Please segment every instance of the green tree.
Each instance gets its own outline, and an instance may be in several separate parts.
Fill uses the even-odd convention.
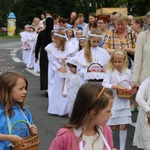
[[[13,7],[14,5],[14,0],[8,0],[10,1],[4,0],[0,0],[0,26],[3,26],[5,22],[6,24],[8,15]]]
[[[131,14],[135,16],[139,16],[144,15],[149,11],[150,5],[150,1],[146,0],[100,0],[53,0],[55,1],[49,0],[40,1],[36,0],[0,0],[0,27],[7,19],[7,17],[10,12],[14,12],[17,18],[17,26],[21,28],[27,23],[31,24],[34,17],[40,17],[40,14],[44,12],[45,11],[49,11],[52,13],[57,13],[61,16],[66,17],[64,18],[69,18],[72,11],[74,11],[78,13],[82,13],[84,14],[86,19],[88,18],[89,13],[94,12],[96,12],[96,8],[103,7],[120,7],[127,6],[129,14]]]
[[[150,11],[150,1],[148,0],[131,0],[133,1],[128,0],[128,6],[130,9],[130,11],[129,12],[135,16],[142,16],[146,14],[146,13]]]

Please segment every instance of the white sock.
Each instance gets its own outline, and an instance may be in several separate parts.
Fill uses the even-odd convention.
[[[125,130],[120,130],[119,134],[120,144],[120,149],[118,150],[125,150],[126,141],[127,135],[127,129]]]

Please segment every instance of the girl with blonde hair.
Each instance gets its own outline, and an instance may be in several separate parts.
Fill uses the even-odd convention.
[[[119,150],[125,150],[125,147],[127,135],[127,125],[131,123],[132,123],[131,117],[130,104],[130,100],[127,98],[120,98],[117,93],[118,89],[119,90],[125,91],[131,89],[131,80],[131,72],[128,68],[128,60],[127,53],[123,50],[115,50],[111,55],[108,65],[108,69],[105,76],[102,84],[105,87],[112,89],[114,93],[114,98],[112,110],[112,117],[110,117],[107,123],[107,125],[109,125],[113,131],[115,131],[117,126],[119,126],[120,132],[119,131],[120,146]]]
[[[91,32],[85,42],[84,48],[80,51],[79,51],[77,56],[78,56],[76,60],[78,64],[78,72],[81,77],[84,81],[85,77],[86,72],[87,74],[87,70],[88,66],[92,64],[93,63],[99,63],[102,67],[102,71],[105,72],[105,68],[109,60],[110,56],[106,50],[102,48],[101,48],[98,46],[99,44],[100,39],[101,41],[102,33],[97,29],[92,29]]]

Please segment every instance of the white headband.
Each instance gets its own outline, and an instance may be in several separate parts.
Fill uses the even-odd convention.
[[[86,38],[85,37],[81,37],[81,38],[78,39],[80,40],[86,40]]]
[[[74,29],[72,28],[67,28],[66,27],[65,32],[69,30],[72,30],[74,33]]]
[[[66,36],[56,33],[53,34],[56,36],[58,36],[66,39]]]
[[[58,32],[58,30],[55,30],[55,29],[50,32]]]
[[[59,31],[61,29],[65,30],[67,28],[63,27],[59,27]]]
[[[102,35],[94,34],[89,34],[89,36],[96,37],[102,37]]]
[[[84,32],[81,30],[76,30],[78,31],[74,31],[77,32]]]
[[[125,56],[124,52],[123,52],[118,51],[114,52],[114,54],[121,54]]]

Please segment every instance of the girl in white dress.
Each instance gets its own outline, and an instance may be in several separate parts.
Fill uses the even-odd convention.
[[[40,68],[39,61],[41,59],[39,59],[36,61],[34,59],[34,73],[39,73],[40,72]],[[43,25],[41,25],[37,28],[36,35],[35,43],[36,45],[38,35],[40,31],[44,30],[44,29]],[[40,52],[38,55],[38,59],[39,58],[40,58]]]
[[[29,69],[33,69],[34,65],[34,58],[35,48],[36,34],[36,28],[35,27],[31,25],[30,28],[30,33],[28,37],[28,41],[30,48],[28,51],[28,55],[26,67]]]
[[[77,52],[78,50],[78,46],[79,42],[75,37],[74,30],[72,28],[68,28],[65,30],[67,39],[67,43],[72,44],[72,45],[76,50]]]
[[[77,73],[77,67],[75,63],[72,59],[71,56],[68,60],[67,58],[67,65],[69,69],[67,72],[66,79],[65,78],[65,83],[63,91],[63,97],[66,97],[64,98],[68,97],[68,108],[69,118],[71,115],[75,99],[79,88],[81,83],[80,78],[80,77]]]
[[[92,29],[91,31],[91,35],[90,33],[89,36],[86,40],[85,42],[84,49],[78,52],[77,56],[76,54],[75,60],[78,64],[78,70],[77,70],[79,75],[80,75],[83,80],[85,80],[85,77],[87,73],[87,69],[90,64],[94,63],[98,63],[103,66],[102,70],[103,72],[105,71],[105,67],[107,64],[109,60],[110,56],[106,50],[102,48],[98,47],[99,42],[101,38],[102,34],[98,29]],[[94,76],[94,73],[91,75]]]
[[[123,90],[130,89],[131,87],[131,85],[127,82],[122,82],[122,85],[117,83],[121,83],[121,81],[126,80],[130,82],[131,84],[131,72],[128,68],[128,60],[126,52],[125,52],[122,50],[115,50],[111,55],[111,57],[108,65],[108,69],[104,78],[103,82],[103,86],[109,88],[113,90],[114,94],[114,100],[113,104],[112,111],[113,116],[109,118],[108,122],[107,123],[111,128],[113,131],[116,130],[116,126],[119,125],[120,132],[119,135],[120,142],[120,146],[119,150],[125,150],[125,147],[127,135],[127,125],[130,123],[132,123],[131,118],[130,104],[130,100],[128,99],[119,98],[117,94],[117,91],[118,89]]]
[[[74,43],[76,42],[75,33],[74,35],[74,30],[72,28],[68,28],[64,31],[66,32],[67,42],[75,44]]]
[[[49,89],[52,87],[53,83],[54,74],[55,70],[54,72],[55,68],[54,70],[55,66],[54,65],[54,69],[52,63],[51,63],[53,60],[53,55],[51,55],[51,54],[52,49],[54,49],[56,45],[55,43],[54,34],[55,33],[59,32],[56,30],[52,30],[51,32],[51,36],[52,42],[45,47],[46,53],[47,51],[48,63],[49,61],[48,66],[48,91],[52,91]]]
[[[28,42],[29,30],[30,24],[29,26],[28,24],[24,26],[24,31],[20,33],[22,45],[23,52],[22,53],[22,59],[23,63],[25,63],[26,65],[28,56],[28,51],[30,47]]]
[[[74,31],[75,35],[75,37],[78,41],[80,37],[81,38],[83,35],[83,31],[81,30],[76,30],[78,31]]]
[[[75,39],[75,40],[73,44],[76,44],[74,45],[78,47],[78,49],[79,49],[78,45],[79,47],[79,37],[80,39],[83,35],[83,31],[81,30],[76,30],[78,31],[74,31]]]
[[[48,89],[48,96],[49,102],[48,109],[48,113],[52,114],[56,114],[60,116],[62,116],[68,114],[67,108],[68,102],[68,98],[64,98],[63,95],[63,90],[66,74],[66,64],[65,60],[69,57],[75,54],[76,53],[76,49],[73,46],[66,43],[66,37],[64,31],[59,31],[56,33],[54,33],[55,45],[48,49],[49,54],[51,58],[49,61],[50,68],[51,68],[54,74],[53,75],[53,81],[51,84],[51,88]]]
[[[79,38],[79,50],[78,51],[82,50],[83,49],[85,44],[86,38],[87,37],[83,36]]]

